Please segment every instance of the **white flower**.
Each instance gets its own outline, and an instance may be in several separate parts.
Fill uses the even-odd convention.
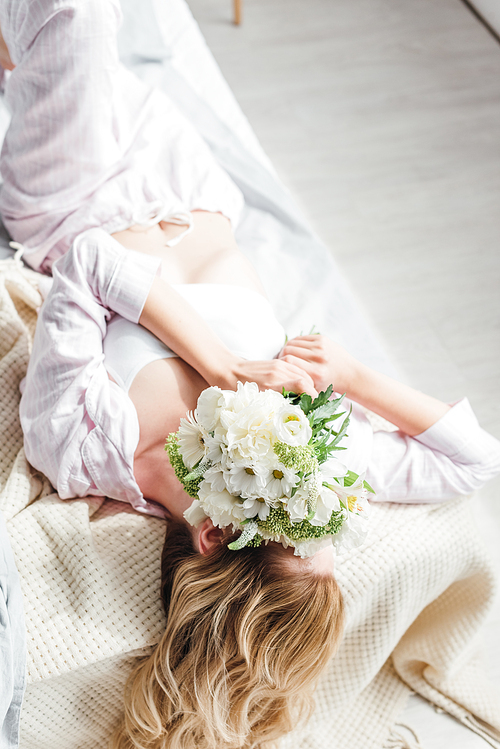
[[[188,509],[183,513],[184,517],[189,524],[195,527],[199,525],[208,517],[202,508],[198,499],[194,499],[192,503]]]
[[[211,518],[214,525],[223,528],[231,524],[239,524],[245,517],[242,505],[238,499],[225,490],[220,492],[212,490],[211,484],[207,481],[203,480],[200,484],[198,492],[199,501],[205,513]]]
[[[247,496],[257,496],[262,494],[265,488],[265,484],[262,467],[257,465],[251,466],[243,466],[235,465],[225,472],[225,478],[227,487],[230,492],[238,496],[242,495]]]
[[[278,440],[292,446],[307,445],[312,435],[312,430],[308,420],[301,408],[285,402],[285,404],[278,412],[275,417],[274,423],[276,436]]]
[[[287,500],[287,508],[291,522],[299,522],[305,519],[308,513],[307,504],[309,493],[308,485],[303,483],[297,490],[294,495]]]
[[[319,469],[323,480],[326,481],[333,478],[343,478],[347,474],[348,470],[344,464],[341,461],[334,457],[331,457],[321,464]]]
[[[208,432],[213,431],[219,422],[221,410],[226,407],[227,401],[226,396],[226,392],[215,386],[205,389],[199,396],[195,413],[196,421]]]
[[[229,457],[238,465],[247,465],[273,455],[273,445],[275,438],[273,416],[268,410],[256,404],[241,410],[228,428],[226,437]]]
[[[335,537],[335,545],[339,553],[344,553],[361,545],[364,541],[369,529],[369,513],[366,508],[362,513],[357,514],[348,512],[348,516],[342,525]]]
[[[277,543],[281,543],[285,549],[292,544],[290,540],[287,536],[280,534],[268,532],[265,528],[259,528],[259,533],[262,537],[267,546],[268,541],[273,541]]]
[[[221,463],[224,459],[226,452],[225,436],[223,431],[218,428],[212,434],[208,434],[204,439],[206,451],[205,457],[213,464],[217,463]]]
[[[205,429],[200,426],[191,412],[189,412],[186,419],[182,418],[180,422],[180,426],[177,433],[180,453],[187,468],[191,470],[205,455],[206,451],[205,440],[208,435]]]
[[[369,503],[367,499],[367,491],[363,485],[364,476],[362,474],[351,486],[347,487],[334,486],[334,491],[345,506],[344,513],[346,517],[339,532],[336,536],[336,547],[343,553],[357,547],[363,543],[367,533],[369,524],[368,520],[370,512]]]
[[[226,407],[221,411],[220,418],[220,423],[224,429],[228,429],[240,412],[255,402],[259,395],[259,389],[257,384],[248,382],[244,383],[238,382],[236,392],[228,391],[223,392],[230,394],[226,401]]]
[[[252,497],[246,499],[243,503],[243,509],[244,513],[247,518],[254,518],[257,514],[260,520],[266,520],[269,514],[270,508],[269,506],[262,497]]]
[[[302,541],[298,541],[294,542],[294,555],[303,558],[308,558],[320,551],[331,546],[333,541],[331,536],[327,536],[319,539],[315,538]]]
[[[367,491],[364,485],[364,475],[360,475],[351,486],[345,487],[336,484],[332,486],[333,491],[335,492],[347,510],[349,515],[354,514],[359,514],[360,511],[364,512],[367,506],[366,498],[367,496]]]
[[[291,469],[287,468],[277,461],[273,467],[267,470],[265,477],[265,486],[266,496],[272,499],[279,499],[283,497],[290,497],[293,488],[299,483],[300,479],[298,475]]]
[[[282,405],[285,400],[281,394],[275,391],[270,390],[260,391],[257,384],[252,382],[243,383],[237,382],[237,389],[231,404],[231,409],[235,412],[239,412],[251,406],[255,406],[262,407],[269,411],[274,411]]]
[[[329,521],[333,511],[340,511],[341,507],[338,495],[328,487],[320,486],[319,489],[319,495],[317,501],[315,516],[310,521],[310,523],[315,526],[325,526]]]
[[[225,478],[224,473],[218,465],[215,465],[206,470],[203,476],[204,481],[208,482],[210,484],[212,491],[217,492],[223,492],[228,489],[228,487]]]
[[[287,500],[287,508],[292,522],[296,522],[304,520],[308,514],[308,501],[317,497],[321,488],[321,482],[320,475],[316,473],[309,476],[309,478],[301,483],[294,495]]]
[[[295,555],[307,558],[332,544],[344,551],[359,545],[365,537],[369,507],[362,475],[350,486],[343,486],[349,471],[341,461],[333,457],[314,468],[314,459],[308,469],[314,472],[302,481],[294,468],[286,468],[273,451],[277,441],[296,447],[308,445],[312,438],[312,430],[308,419],[300,408],[293,405],[277,392],[269,391],[260,392],[256,383],[238,383],[236,392],[223,391],[216,387],[207,388],[200,396],[195,413],[182,420],[178,433],[179,451],[189,471],[202,461],[204,474],[198,490],[198,497],[183,515],[190,524],[197,525],[209,516],[215,526],[242,529],[243,521],[268,520],[271,507],[283,506],[293,523],[304,521],[314,507],[311,524],[319,528],[326,526],[333,512],[341,512],[344,519],[339,533],[295,542],[280,533],[259,529],[263,539],[279,542],[285,547],[293,545]]]

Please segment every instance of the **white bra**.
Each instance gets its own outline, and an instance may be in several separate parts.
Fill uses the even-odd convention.
[[[268,360],[274,358],[285,343],[285,331],[276,318],[268,300],[253,289],[230,285],[208,284],[186,284],[173,286],[209,325],[227,347],[235,354],[249,360]],[[173,351],[146,329],[117,315],[109,322],[103,344],[106,370],[127,393],[135,377],[142,368],[154,360],[177,357]]]

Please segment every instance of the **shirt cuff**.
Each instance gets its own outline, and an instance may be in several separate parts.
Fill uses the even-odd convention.
[[[442,453],[457,463],[470,463],[483,462],[487,454],[500,454],[500,442],[481,428],[467,398],[463,399],[457,403],[440,419],[436,423],[419,435],[415,436],[414,439],[435,451]]]
[[[161,259],[156,257],[131,250],[125,250],[119,257],[107,290],[107,298],[106,303],[109,308],[131,322],[138,323],[154,279],[160,270]]]

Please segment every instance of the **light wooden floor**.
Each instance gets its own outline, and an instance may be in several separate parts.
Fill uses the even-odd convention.
[[[402,375],[413,385],[451,402],[467,394],[483,426],[500,437],[500,46],[458,0],[245,0],[243,26],[233,27],[229,0],[189,0],[191,7],[224,74],[278,172],[302,206],[312,225],[334,253]],[[414,697],[402,718],[416,728],[426,749],[484,749],[488,744],[446,716],[438,715],[425,703]],[[484,489],[478,502],[478,521],[500,569],[500,480]],[[500,612],[497,606],[486,634],[485,650],[490,673],[500,685]]]

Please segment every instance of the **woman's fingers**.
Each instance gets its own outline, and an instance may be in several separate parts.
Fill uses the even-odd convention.
[[[286,359],[286,357],[291,356],[309,362],[321,361],[325,358],[318,351],[308,348],[294,345],[293,343],[284,347],[279,356],[280,359]]]
[[[299,364],[313,378],[316,389],[324,390],[332,383],[337,392],[347,392],[350,387],[359,363],[341,346],[323,335],[312,335],[310,336],[300,336],[287,342],[278,356],[280,360],[288,362],[295,365]]]
[[[284,389],[298,393],[306,392],[312,395],[317,395],[313,379],[309,373],[302,366],[298,366],[296,362],[291,362],[280,360],[274,360],[276,363],[269,381],[269,388],[280,391]]]
[[[291,343],[302,346],[307,347],[315,347],[322,346],[325,339],[325,337],[321,335],[312,335],[310,336],[297,336],[293,338],[288,340],[286,345]]]
[[[286,346],[280,354],[280,360],[292,365],[301,367],[312,378],[315,388],[319,390],[325,389],[331,382],[332,375],[326,357],[319,355],[307,348],[297,347],[292,344]]]
[[[301,369],[306,372],[312,377],[315,368],[314,364],[310,362],[307,358],[291,353],[287,353],[283,356],[279,358],[283,361],[290,365]]]
[[[256,382],[260,389],[271,389],[279,391],[284,389],[299,393],[306,392],[312,395],[316,394],[314,382],[310,374],[301,366],[278,359],[268,361],[256,361],[241,360],[235,373],[235,379],[234,388],[237,380]]]
[[[298,377],[298,378],[283,386],[286,390],[295,393],[299,394],[306,393],[310,395],[315,398],[319,394],[314,386],[314,381],[309,377]]]
[[[306,337],[300,337],[292,339],[286,343],[278,356],[282,358],[288,354],[314,361],[322,362],[326,360],[327,356],[325,341],[324,336],[310,336]]]

